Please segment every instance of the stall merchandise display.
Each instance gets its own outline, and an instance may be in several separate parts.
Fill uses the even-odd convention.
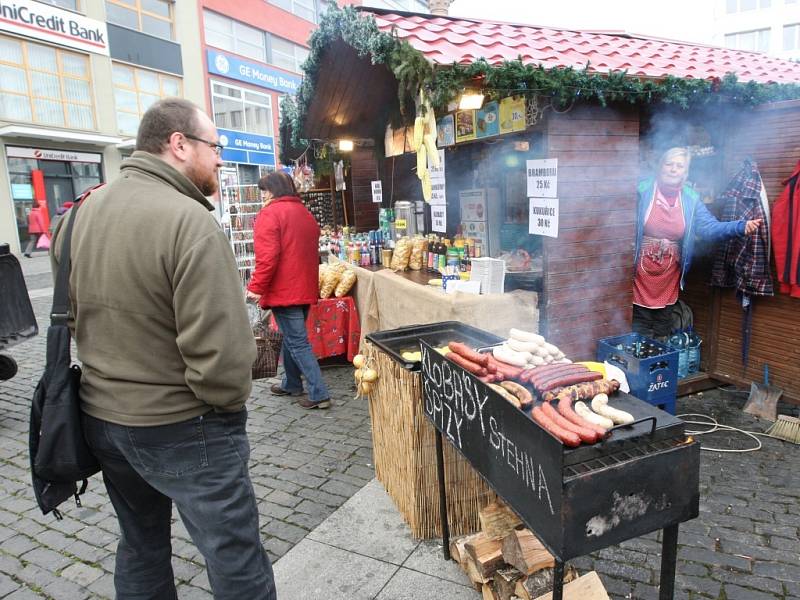
[[[257,185],[222,185],[221,190],[221,198],[226,215],[223,219],[223,226],[230,240],[243,286],[247,286],[255,268],[254,233],[254,221],[258,213],[263,206]]]
[[[303,203],[309,211],[314,217],[321,229],[335,227],[336,223],[336,214],[333,193],[329,190],[316,190],[312,189],[299,194]]]

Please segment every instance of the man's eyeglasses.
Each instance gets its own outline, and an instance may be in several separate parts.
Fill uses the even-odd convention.
[[[220,155],[224,148],[224,146],[218,143],[214,143],[204,139],[194,136],[190,134],[183,133],[184,137],[196,141],[204,143],[213,149],[216,154]]]

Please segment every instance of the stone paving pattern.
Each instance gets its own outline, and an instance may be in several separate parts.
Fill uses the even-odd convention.
[[[44,257],[23,262],[41,332],[38,337],[7,350],[21,364],[18,375],[0,386],[0,599],[50,598],[56,600],[113,598],[114,553],[118,532],[117,523],[99,476],[92,478],[81,509],[66,505],[64,521],[42,516],[35,504],[29,480],[27,435],[29,400],[44,363],[45,331],[51,298],[51,282]],[[800,447],[767,438],[761,451],[747,454],[702,453],[700,518],[681,525],[676,598],[730,600],[784,600],[800,598]],[[335,405],[331,411],[304,411],[287,399],[274,397],[267,391],[271,381],[256,382],[250,402],[251,473],[258,498],[263,542],[272,560],[278,559],[374,477],[368,409],[363,400],[354,400],[350,368],[340,367],[324,370]],[[597,569],[612,598],[657,598],[661,538],[654,533],[572,561],[580,570]],[[211,598],[203,561],[177,517],[173,526],[173,563],[181,599]],[[679,411],[710,413],[726,424],[761,430],[765,427],[739,411],[746,396],[716,391],[679,400]],[[747,443],[726,433],[703,437],[703,442],[741,447]]]

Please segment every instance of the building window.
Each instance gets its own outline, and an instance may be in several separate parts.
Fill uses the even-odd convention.
[[[166,0],[106,0],[106,10],[108,22],[158,37],[168,39],[173,39],[173,2]]]
[[[726,9],[728,14],[759,9],[767,9],[771,7],[771,0],[726,0]]]
[[[310,53],[308,49],[278,37],[270,36],[270,44],[271,54],[270,63],[287,70],[298,73],[302,72],[301,66]]]
[[[266,63],[266,45],[264,32],[260,30],[231,19],[209,11],[204,11],[205,35],[206,43],[215,47],[233,52]]]
[[[269,136],[273,136],[273,124],[271,98],[270,94],[264,94],[235,86],[216,82],[212,82],[212,98],[214,117],[214,122],[218,127]]]
[[[0,68],[3,74],[0,78],[0,120],[25,121],[46,125],[90,130],[95,128],[95,122],[89,61],[87,56],[7,37],[0,36]]]
[[[77,0],[38,0],[41,2],[49,4],[74,11],[78,11]]]
[[[729,34],[725,35],[725,46],[729,48],[741,50],[762,52],[766,53],[769,49],[770,29],[759,30]]]
[[[783,50],[794,50],[800,48],[800,24],[794,24],[792,25],[787,25],[783,27]]]
[[[302,18],[315,23],[317,22],[317,17],[315,4],[315,0],[268,0],[269,3],[279,7]]]
[[[182,96],[182,84],[181,79],[152,71],[120,64],[112,63],[112,75],[117,121],[117,126],[119,133],[127,135],[136,135],[141,117],[150,106],[161,98]]]

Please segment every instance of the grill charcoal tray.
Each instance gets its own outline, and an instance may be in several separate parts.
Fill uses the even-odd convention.
[[[446,321],[430,324],[409,326],[391,330],[376,332],[367,335],[366,339],[373,343],[410,371],[419,371],[421,366],[420,361],[412,362],[402,358],[402,352],[420,350],[420,339],[435,348],[446,344],[451,341],[461,342],[469,345],[474,348],[493,346],[503,342],[503,338],[457,321]]]

